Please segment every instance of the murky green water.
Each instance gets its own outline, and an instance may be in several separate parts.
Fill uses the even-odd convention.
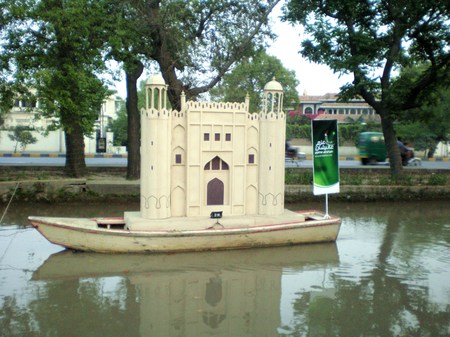
[[[138,204],[78,205],[11,205],[0,231],[0,336],[347,336],[450,336],[450,208],[447,202],[389,204],[385,203],[356,204],[330,203],[330,212],[344,218],[337,244],[310,245],[282,248],[224,252],[163,255],[111,255],[72,253],[49,243],[34,230],[27,228],[27,215],[101,216],[122,214],[122,210],[138,210]],[[291,209],[324,208],[319,204],[289,205]]]

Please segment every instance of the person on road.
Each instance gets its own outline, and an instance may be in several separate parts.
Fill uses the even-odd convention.
[[[408,160],[412,157],[411,154],[412,151],[402,142],[400,138],[397,141],[397,143],[399,147],[402,163],[405,167],[408,163]]]

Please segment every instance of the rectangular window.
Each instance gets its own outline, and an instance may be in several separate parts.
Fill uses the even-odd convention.
[[[254,154],[249,154],[249,159],[248,160],[249,164],[254,164]]]
[[[224,140],[228,141],[231,141],[231,133],[226,133],[226,139]]]
[[[209,141],[209,133],[204,133],[204,141]]]
[[[182,155],[180,154],[176,154],[175,157],[175,163],[177,164],[181,164],[182,162]]]
[[[215,141],[220,141],[220,133],[215,133]]]

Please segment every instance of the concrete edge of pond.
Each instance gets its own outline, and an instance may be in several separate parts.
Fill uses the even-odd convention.
[[[91,200],[89,201],[119,200],[139,200],[140,189],[139,180],[131,181],[121,178],[92,180],[86,179],[61,179],[12,181],[0,182],[0,203],[8,203],[14,194],[14,200],[23,201],[39,201],[56,203],[61,202]],[[340,193],[329,195],[330,199],[360,202],[380,200],[396,200],[400,201],[415,200],[427,200],[450,199],[450,185],[434,186],[430,185],[400,186],[358,185],[340,185]],[[321,200],[324,196],[313,196],[311,185],[285,185],[285,199],[286,203],[305,201]]]

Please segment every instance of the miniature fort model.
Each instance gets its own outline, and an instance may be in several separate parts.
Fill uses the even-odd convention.
[[[124,218],[56,218],[29,216],[30,223],[49,241],[71,249],[108,253],[158,253],[282,246],[304,243],[336,241],[341,221],[338,217],[329,217],[318,211],[290,211],[284,209],[284,191],[285,115],[282,111],[283,93],[281,85],[274,80],[265,85],[262,112],[249,114],[249,97],[242,103],[188,102],[183,94],[181,98],[181,111],[169,111],[167,107],[167,86],[160,76],[151,76],[146,83],[146,108],[141,111],[141,193],[140,212],[125,212]]]
[[[141,110],[141,200],[140,213],[125,213],[127,226],[131,227],[145,219],[155,220],[176,217],[186,217],[209,216],[213,212],[223,212],[223,216],[266,215],[279,215],[284,213],[284,178],[285,132],[286,114],[282,111],[283,97],[283,87],[274,79],[265,85],[262,111],[258,113],[250,113],[248,95],[243,103],[203,102],[187,101],[184,92],[181,97],[181,111],[170,111],[167,107],[167,86],[161,76],[153,75],[146,81],[146,108]]]

